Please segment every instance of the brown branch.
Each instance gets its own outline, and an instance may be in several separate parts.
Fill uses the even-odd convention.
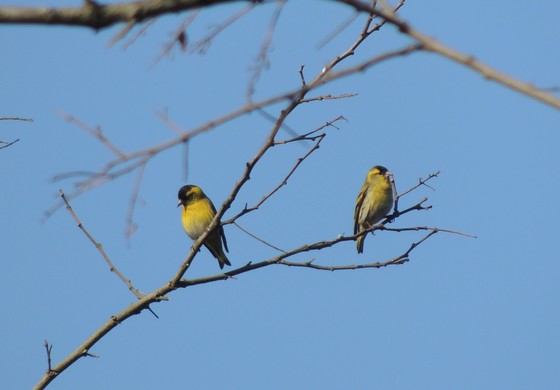
[[[251,101],[261,74],[263,69],[269,67],[268,52],[272,42],[272,38],[281,13],[288,0],[279,0],[278,5],[272,16],[268,30],[263,40],[253,68],[252,75],[249,80],[246,96],[247,96],[247,101]]]
[[[418,183],[402,193],[398,194],[398,198],[400,198],[421,186],[425,186],[429,188],[434,191],[436,190],[432,187],[425,183],[435,177],[439,177],[440,172],[439,170],[434,173],[430,173],[427,178],[423,179],[423,178],[418,179]]]
[[[356,9],[357,11],[378,16],[398,28],[401,33],[407,35],[421,44],[425,50],[433,52],[442,56],[456,63],[463,65],[472,70],[478,73],[485,78],[496,82],[508,88],[516,91],[540,101],[556,109],[560,109],[560,99],[551,94],[528,83],[525,83],[508,76],[497,70],[479,61],[472,56],[464,54],[450,47],[444,45],[413,28],[407,23],[392,13],[372,7],[360,0],[332,0],[337,2],[346,4]]]
[[[373,33],[381,29],[386,22],[386,20],[384,20],[370,29],[371,24],[373,20],[376,15],[373,11],[375,9],[376,1],[373,1],[371,7],[372,11],[370,11],[367,19],[357,40],[344,52],[340,55],[336,57],[324,68],[320,75],[321,78],[328,73],[339,63],[348,57],[354,55],[357,48]],[[403,0],[397,4],[393,10],[393,14],[401,8],[405,1]]]
[[[335,239],[326,241],[322,241],[311,244],[306,244],[290,251],[281,254],[268,260],[255,263],[250,262],[244,266],[224,273],[193,279],[183,279],[176,285],[181,288],[223,280],[226,280],[247,272],[275,264],[280,264],[287,258],[301,253],[319,250],[333,246],[342,242],[355,240],[360,234],[349,236],[340,235]],[[385,266],[384,263],[388,265],[398,265],[409,260],[408,256],[410,252],[433,235],[444,230],[436,228],[424,227],[418,227],[418,230],[427,230],[431,231],[420,240],[412,244],[406,252],[398,257],[383,263],[379,266],[370,266],[366,267],[358,265],[350,267],[363,268],[380,268]],[[308,264],[306,263],[290,263],[285,265],[304,266],[299,264]],[[305,266],[311,268],[323,269],[320,266],[315,267],[311,266]],[[408,228],[412,230],[417,230],[416,228]],[[456,234],[466,235],[461,232]],[[330,265],[327,270],[331,270]],[[347,268],[339,268],[341,270]],[[450,233],[455,233],[451,230]]]
[[[166,56],[170,55],[171,51],[177,42],[179,43],[182,50],[186,52],[187,46],[187,37],[186,30],[199,14],[199,10],[196,10],[186,18],[176,30],[173,34],[172,38],[164,47],[158,56],[154,60],[150,66],[150,67],[154,67],[160,60]]]
[[[426,179],[419,179],[419,183],[413,186],[400,194],[397,193],[395,182],[393,177],[391,175],[391,182],[393,189],[393,193],[396,194],[394,201],[394,212],[398,212],[398,207],[400,198],[414,190],[419,187],[423,185],[435,191],[434,188],[426,184],[426,182],[435,177],[439,177],[440,171],[430,174]]]
[[[116,155],[120,158],[126,158],[126,154],[114,145],[112,143],[103,133],[101,128],[98,125],[95,129],[88,126],[84,123],[75,117],[63,111],[59,110],[59,114],[68,122],[74,124],[95,138],[105,146]]]
[[[383,262],[376,262],[363,264],[340,266],[327,266],[314,264],[312,260],[304,263],[298,262],[292,262],[284,260],[277,263],[279,264],[294,267],[302,267],[320,270],[333,271],[362,269],[367,268],[381,268],[393,265],[400,265],[410,261],[409,255],[413,250],[429,238],[442,230],[435,229],[432,230],[420,240],[410,245],[407,251],[400,255],[390,260]]]
[[[355,236],[345,237],[341,236],[331,241],[324,241],[304,246],[263,262],[252,264],[221,274],[206,278],[190,280],[181,280],[200,249],[204,241],[212,231],[218,227],[221,218],[236,198],[240,190],[249,179],[254,168],[262,158],[275,144],[277,134],[292,111],[299,106],[309,91],[322,85],[329,80],[331,81],[355,72],[364,70],[382,61],[418,50],[418,47],[410,47],[373,58],[357,67],[352,68],[324,77],[323,73],[317,76],[313,82],[300,88],[293,92],[265,100],[260,103],[246,106],[197,128],[190,132],[175,139],[152,148],[127,154],[127,158],[114,160],[108,163],[104,169],[93,180],[104,180],[134,169],[147,163],[147,160],[160,152],[178,144],[186,142],[192,137],[244,114],[284,100],[288,100],[287,104],[279,114],[262,145],[251,160],[247,162],[241,177],[235,184],[230,194],[223,203],[205,232],[193,243],[187,256],[173,277],[166,283],[156,290],[135,302],[107,321],[62,361],[40,379],[35,388],[42,389],[58,375],[84,356],[91,356],[90,349],[102,338],[119,324],[148,308],[150,304],[167,299],[166,295],[176,289],[217,280],[223,280],[248,271],[277,263],[282,260],[298,253],[330,247],[344,241],[355,240]],[[114,172],[113,168],[126,163],[130,164]]]
[[[108,163],[97,173],[84,182],[77,183],[78,189],[67,195],[68,199],[73,199],[90,189],[103,184],[139,168],[160,153],[180,144],[185,143],[195,136],[211,130],[218,126],[231,121],[249,113],[260,110],[264,107],[270,106],[285,100],[289,101],[287,108],[281,114],[278,120],[278,124],[281,128],[285,127],[285,119],[301,102],[309,91],[313,90],[325,84],[365,70],[380,63],[421,50],[421,45],[413,45],[377,56],[356,66],[325,76],[317,76],[315,80],[309,84],[292,91],[254,103],[245,105],[231,112],[195,128],[187,133],[158,145],[128,153]],[[59,202],[46,212],[44,218],[47,219],[64,204]],[[116,168],[124,165],[124,168],[116,169]]]
[[[12,117],[11,117],[0,117],[0,120],[6,120],[21,121],[25,121],[31,122],[35,121],[31,118]]]
[[[254,9],[256,5],[255,2],[230,17],[223,22],[213,27],[210,33],[201,39],[192,44],[191,51],[200,54],[204,54],[208,49],[210,45],[217,35],[224,31],[225,29],[233,24]]]
[[[287,185],[289,179],[305,159],[318,149],[320,144],[326,135],[324,133],[317,136],[317,140],[313,147],[303,156],[297,159],[296,163],[280,183],[271,191],[260,199],[254,206],[250,207],[246,207],[236,215],[228,220],[223,222],[223,224],[227,224],[235,222],[239,218],[244,215],[248,213],[256,210],[264,203],[282,187]]]
[[[329,100],[333,100],[349,98],[357,96],[359,94],[353,93],[345,93],[347,94],[333,95],[329,94],[325,95],[323,95],[311,98],[304,99],[300,102],[302,103],[306,103],[318,101]]]
[[[142,299],[144,296],[141,292],[134,287],[131,281],[127,278],[118,270],[110,259],[103,247],[89,232],[81,222],[75,213],[63,191],[59,189],[62,199],[66,205],[66,209],[68,210],[78,227],[86,236],[95,247],[100,253],[109,267],[110,271],[114,273],[118,278],[126,284],[128,288],[138,299]]]
[[[138,197],[146,166],[146,164],[139,168],[139,169],[130,198],[128,210],[127,212],[125,236],[130,243],[130,239],[136,231],[138,226],[134,221],[134,214],[136,206],[138,199]]]
[[[90,349],[102,338],[112,330],[131,317],[149,308],[150,304],[166,300],[166,294],[181,288],[227,279],[253,270],[280,263],[285,259],[300,253],[328,248],[342,242],[356,240],[358,236],[368,232],[364,232],[351,236],[338,236],[335,240],[317,242],[312,244],[307,244],[267,260],[256,263],[251,263],[228,272],[191,280],[176,279],[176,275],[183,275],[190,265],[193,259],[201,247],[202,243],[212,229],[216,228],[218,219],[235,197],[233,192],[222,206],[213,222],[204,234],[195,241],[186,259],[173,279],[166,283],[156,290],[140,299],[117,314],[113,316],[100,327],[78,347],[50,371],[47,371],[35,387],[35,389],[43,389],[57,376],[82,357],[91,356]],[[413,244],[405,254],[406,255],[422,242],[435,233],[444,230],[428,227],[416,227],[412,228],[400,228],[400,231],[411,230],[431,230],[431,233],[422,240]],[[264,147],[256,154],[255,159],[264,151],[270,149]],[[239,183],[247,177],[245,173]],[[279,126],[275,126],[274,131],[278,130]],[[457,232],[449,231],[451,233],[462,234]],[[409,211],[404,211],[399,214],[404,214]],[[398,261],[393,261],[396,266]],[[399,258],[404,259],[403,254]]]
[[[231,3],[235,1],[242,1],[246,2],[250,0],[145,0],[141,1],[132,1],[127,3],[100,5],[92,1],[85,1],[82,7],[22,7],[6,6],[0,7],[0,24],[29,24],[52,25],[61,25],[81,27],[87,27],[97,30],[109,27],[115,24],[132,22],[137,23],[163,15],[202,8],[224,3]]]

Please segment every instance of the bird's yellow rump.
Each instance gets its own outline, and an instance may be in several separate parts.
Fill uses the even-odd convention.
[[[179,202],[177,207],[183,206],[182,215],[182,222],[184,229],[189,237],[194,240],[198,239],[205,231],[212,221],[216,214],[216,210],[210,199],[207,197],[200,187],[193,185],[186,185],[181,187],[178,193]],[[223,250],[222,241],[226,251],[228,251],[227,242],[224,233],[223,227],[221,225],[208,236],[204,242],[205,246],[218,261],[221,269],[226,265],[231,265]]]
[[[354,217],[354,235],[373,226],[388,214],[391,210],[393,203],[393,192],[391,180],[392,174],[387,168],[378,165],[370,169],[366,177],[365,183],[361,189],[356,201]],[[357,240],[357,249],[358,253],[362,253],[364,244],[365,235],[361,235]]]

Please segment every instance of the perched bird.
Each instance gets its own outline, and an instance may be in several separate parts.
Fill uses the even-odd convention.
[[[373,226],[389,213],[393,204],[393,192],[391,180],[392,173],[386,168],[378,165],[370,169],[368,173],[364,184],[360,191],[356,201],[354,217],[354,235]],[[357,240],[357,252],[362,254],[365,235],[361,235]]]
[[[216,214],[216,210],[210,199],[207,197],[200,187],[193,185],[186,185],[181,187],[178,193],[179,202],[176,207],[183,206],[182,215],[182,222],[184,229],[189,237],[194,240],[198,239],[205,231],[212,221]],[[204,242],[205,246],[218,261],[221,269],[226,265],[231,265],[222,248],[222,241],[227,252],[228,250],[227,244],[223,228],[221,225],[208,236]]]

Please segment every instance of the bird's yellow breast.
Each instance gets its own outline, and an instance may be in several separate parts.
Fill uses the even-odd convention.
[[[375,181],[365,185],[366,193],[360,213],[359,219],[360,223],[368,222],[370,224],[375,224],[382,218],[389,213],[393,202],[393,197],[391,183],[384,178],[377,178]]]
[[[198,199],[190,202],[183,207],[182,218],[182,223],[185,230],[191,239],[196,240],[206,229],[213,219],[215,214],[208,200],[206,199]]]

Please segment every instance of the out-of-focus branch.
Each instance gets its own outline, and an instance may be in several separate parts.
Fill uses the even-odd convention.
[[[287,1],[288,0],[278,0],[278,5],[271,19],[270,24],[262,43],[254,65],[252,70],[252,74],[249,80],[246,96],[247,96],[247,101],[252,101],[253,96],[262,71],[269,66],[269,59],[268,54],[272,42],[272,38],[281,13]]]
[[[52,25],[61,25],[83,27],[88,27],[98,30],[120,23],[139,22],[166,14],[175,13],[236,1],[250,1],[246,0],[155,0],[132,1],[125,3],[102,5],[92,0],[84,1],[84,6],[76,7],[24,7],[4,6],[0,7],[0,24],[29,24]]]
[[[537,88],[531,84],[522,82],[503,73],[479,61],[473,56],[464,54],[441,43],[417,30],[400,18],[394,13],[375,7],[363,1],[357,0],[331,0],[333,1],[346,4],[356,9],[357,11],[375,15],[398,28],[400,32],[409,36],[421,44],[424,49],[440,55],[464,66],[478,73],[485,78],[496,82],[506,87],[514,90],[538,100],[555,108],[560,110],[560,99],[542,89]]]
[[[376,56],[356,66],[332,73],[324,77],[321,75],[316,77],[312,82],[292,91],[253,103],[245,105],[227,114],[212,120],[185,133],[173,139],[154,146],[127,153],[109,162],[100,170],[92,175],[86,180],[76,183],[77,189],[67,195],[68,199],[72,199],[95,187],[99,186],[143,166],[153,158],[162,152],[189,141],[192,138],[249,113],[254,112],[283,101],[288,100],[289,104],[278,120],[278,126],[283,127],[286,118],[299,104],[303,103],[308,92],[318,88],[325,84],[363,71],[382,62],[410,54],[421,50],[421,46],[414,45]],[[59,203],[54,206],[45,213],[45,218],[49,218],[63,204]],[[54,180],[68,177],[68,174],[56,176]],[[271,138],[273,143],[277,130]],[[99,135],[94,132],[94,136],[101,139]],[[313,100],[321,100],[318,96]]]

